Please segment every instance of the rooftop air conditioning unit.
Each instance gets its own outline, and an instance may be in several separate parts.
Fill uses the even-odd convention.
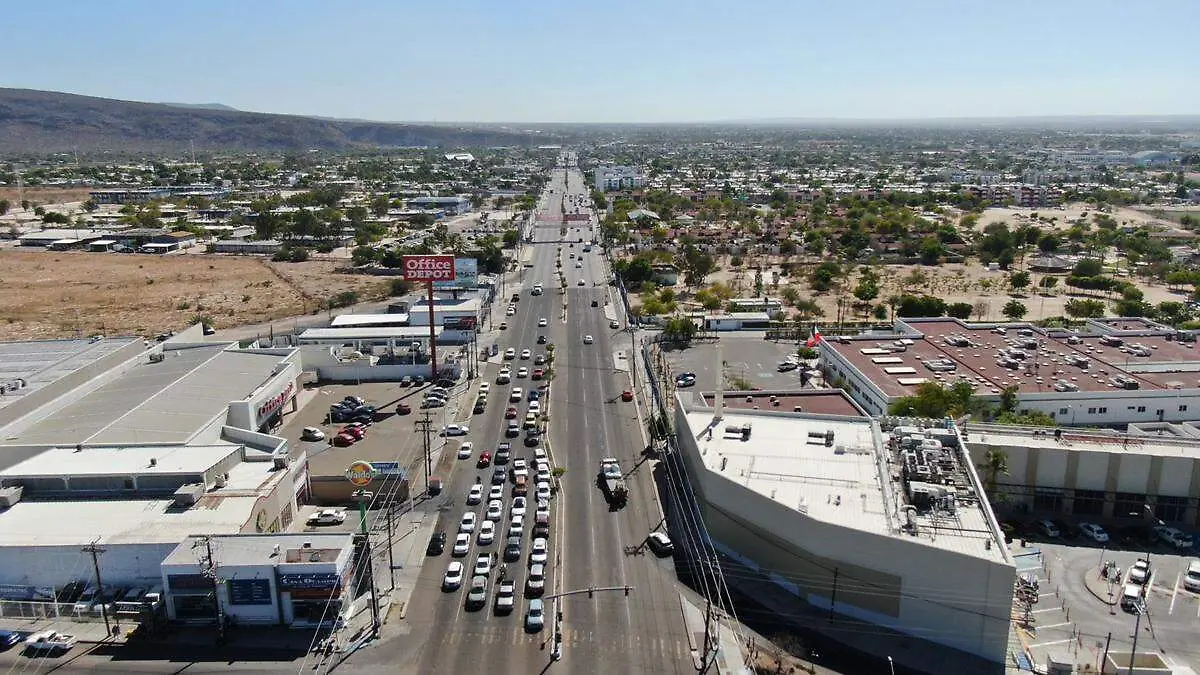
[[[198,500],[202,497],[205,491],[204,485],[197,483],[183,485],[173,493],[174,505],[178,507],[189,507],[195,505]]]
[[[279,470],[285,469],[289,466],[290,460],[286,453],[281,455],[277,455],[273,457],[273,463],[274,469]]]
[[[7,487],[0,489],[0,507],[6,508],[10,508],[20,501],[23,495],[23,487],[18,485]]]

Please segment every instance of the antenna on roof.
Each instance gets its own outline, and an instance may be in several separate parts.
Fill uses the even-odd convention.
[[[723,383],[723,368],[722,353],[720,340],[718,337],[716,352],[716,382],[714,406],[714,420],[719,421],[723,419],[723,400],[724,396]]]

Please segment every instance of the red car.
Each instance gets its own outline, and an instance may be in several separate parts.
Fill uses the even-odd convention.
[[[515,419],[518,415],[518,411],[516,407],[507,407],[505,414],[505,419]]]
[[[626,390],[622,392],[621,397],[622,401],[628,402],[633,401],[634,395],[632,391]]]
[[[537,368],[532,371],[531,380],[540,380],[544,377],[545,373],[544,369]]]
[[[399,415],[406,415],[411,413],[412,409],[410,405],[405,403],[399,403],[395,412]]]
[[[356,442],[357,438],[349,434],[339,433],[331,441],[334,446],[341,447],[348,447],[352,445]]]
[[[356,440],[360,440],[365,437],[366,433],[362,428],[353,426],[348,426],[338,431],[339,435],[347,435],[351,436]]]
[[[483,451],[480,455],[477,465],[480,468],[484,468],[490,466],[492,457],[491,458],[491,453],[487,451]]]

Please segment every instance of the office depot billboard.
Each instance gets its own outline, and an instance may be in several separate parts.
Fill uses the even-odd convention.
[[[456,280],[455,265],[455,257],[451,255],[408,255],[403,257],[403,271],[405,280],[417,282],[444,282]]]

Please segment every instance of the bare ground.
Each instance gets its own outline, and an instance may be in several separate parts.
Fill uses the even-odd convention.
[[[323,300],[345,290],[356,290],[360,300],[383,298],[386,282],[378,277],[340,273],[338,262],[320,260],[303,263],[272,263],[258,258],[203,255],[174,255],[166,256],[37,251],[0,251],[0,340],[43,339],[95,334],[124,334],[151,335],[181,329],[198,316],[208,316],[218,329],[314,312]]]

